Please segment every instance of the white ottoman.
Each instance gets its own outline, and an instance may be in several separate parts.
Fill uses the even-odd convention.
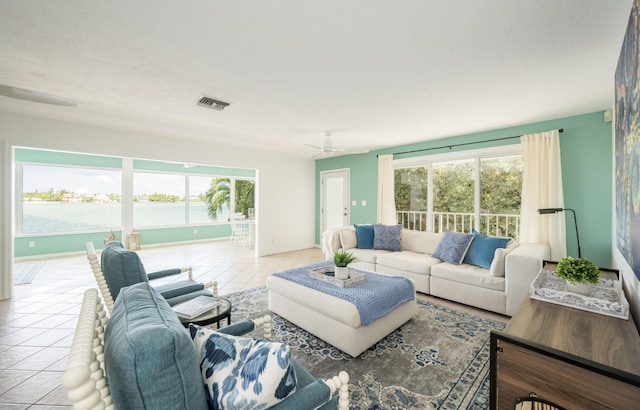
[[[268,289],[268,306],[270,310],[350,355],[356,357],[414,316],[416,309],[415,294],[413,299],[400,305],[386,315],[365,326],[361,324],[359,311],[354,304],[342,299],[280,277],[270,276],[267,280],[266,285]]]

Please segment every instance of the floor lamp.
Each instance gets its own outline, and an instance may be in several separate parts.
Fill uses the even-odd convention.
[[[571,211],[573,214],[576,233],[578,252],[578,257],[581,258],[581,250],[579,238],[577,221],[576,214],[574,210],[569,208],[541,208],[536,211],[540,214],[553,214],[564,211]]]

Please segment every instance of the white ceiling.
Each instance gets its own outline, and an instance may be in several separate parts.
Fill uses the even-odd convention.
[[[0,111],[27,114],[125,130],[286,152],[311,158],[316,152],[303,144],[321,145],[325,130],[332,130],[335,145],[355,151],[367,150],[528,123],[606,109],[612,106],[614,73],[633,0],[324,0],[320,1],[288,0],[235,1],[193,0],[185,2],[163,0],[61,1],[42,0],[28,1],[0,0],[0,83],[75,99],[78,107],[61,107],[0,97]],[[232,103],[223,113],[193,105],[202,93]]]

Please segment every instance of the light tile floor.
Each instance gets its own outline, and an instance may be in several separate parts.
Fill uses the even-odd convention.
[[[0,302],[0,409],[71,409],[70,402],[61,383],[83,293],[87,289],[96,285],[85,254],[47,259],[31,284],[14,286],[14,298]],[[253,250],[233,247],[225,240],[201,243],[142,249],[139,253],[147,272],[173,267],[193,266],[194,279],[203,282],[218,280],[221,295],[264,285],[267,277],[274,272],[323,260],[323,255],[319,247],[263,257],[255,257]],[[423,295],[420,298],[466,310],[480,315],[505,322],[508,318]]]

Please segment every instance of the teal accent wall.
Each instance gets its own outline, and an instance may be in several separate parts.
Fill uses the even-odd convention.
[[[17,162],[40,163],[44,164],[63,165],[109,168],[122,168],[122,158],[96,155],[81,154],[58,151],[41,150],[21,148],[16,148],[14,152],[14,160]]]
[[[98,232],[71,234],[58,234],[50,235],[42,234],[37,236],[19,237],[14,238],[14,256],[18,258],[33,257],[51,254],[59,254],[85,251],[85,242],[93,242],[95,249],[101,249],[104,243],[104,239],[111,231],[105,231],[103,232]],[[113,231],[117,236],[121,238],[121,232]],[[29,243],[33,242],[34,246],[30,248]]]
[[[612,194],[612,123],[603,122],[604,111],[562,118],[496,130],[462,135],[419,143],[388,148],[363,154],[341,156],[316,161],[316,204],[320,202],[320,171],[350,168],[350,199],[357,201],[357,206],[351,206],[351,223],[375,223],[377,216],[377,155],[439,147],[443,148],[425,152],[397,155],[393,157],[397,159],[515,144],[519,144],[519,139],[487,142],[458,147],[446,146],[522,135],[562,128],[564,132],[560,134],[561,153],[565,207],[575,209],[577,215],[582,255],[603,267],[611,266]],[[577,244],[572,214],[566,212],[567,250],[569,255],[577,256]],[[320,243],[320,211],[316,208],[316,243]],[[367,207],[360,206],[362,199],[367,201]]]
[[[251,178],[255,177],[256,171],[252,169],[232,168],[197,165],[184,169],[183,164],[158,161],[144,160],[135,159],[133,162],[133,170],[146,170],[151,171],[183,173],[202,175],[227,176]]]
[[[18,237],[14,238],[14,257],[19,258],[35,257],[52,254],[60,254],[78,252],[84,252],[86,242],[93,242],[95,249],[102,249],[104,242],[104,238],[108,236],[111,231],[85,233],[45,235],[41,234],[36,236]],[[228,238],[231,234],[230,224],[224,224],[162,228],[138,230],[141,236],[141,246],[154,245],[223,238]],[[126,237],[122,237],[122,231],[113,231],[119,239],[126,246]],[[29,246],[30,242],[34,243],[33,247]]]
[[[231,234],[230,224],[216,224],[218,225],[195,226],[164,228],[142,229],[135,231],[140,233],[141,237],[141,246],[150,245],[155,245],[165,243],[181,242],[229,237]]]

